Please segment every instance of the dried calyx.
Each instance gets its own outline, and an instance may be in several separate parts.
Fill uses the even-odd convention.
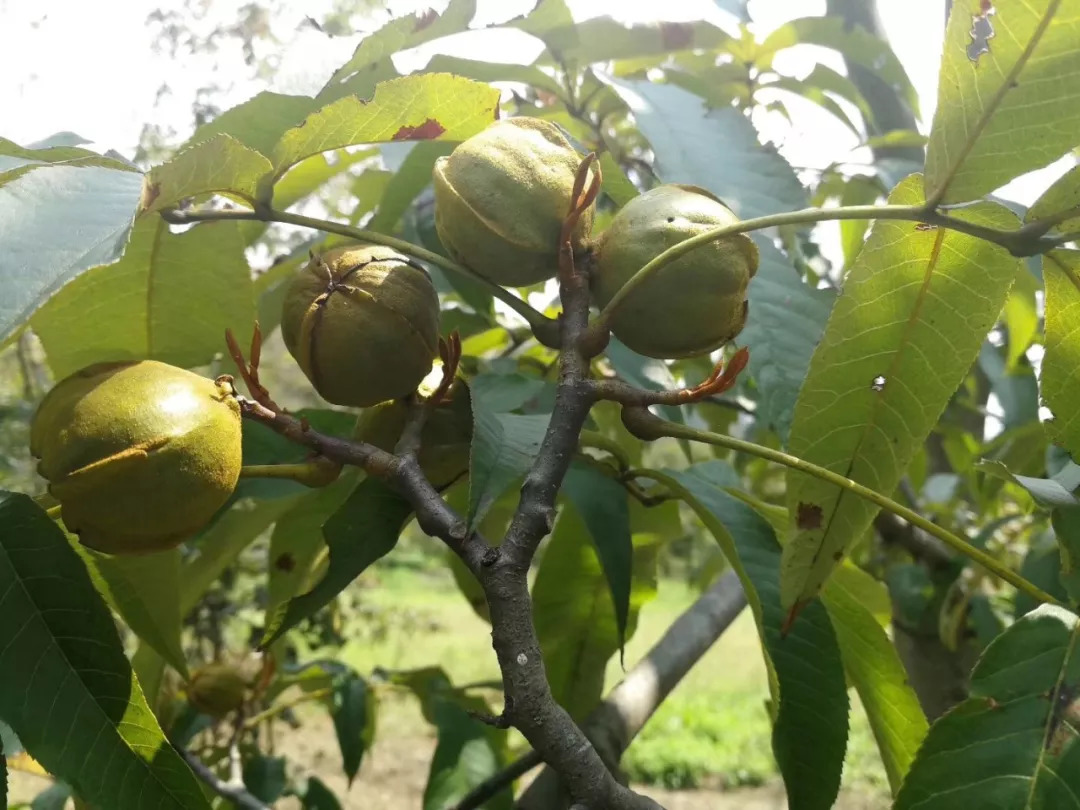
[[[286,346],[317,391],[329,402],[344,406],[365,407],[410,394],[431,369],[438,345],[439,299],[430,278],[422,266],[389,248],[375,245],[350,245],[315,255],[292,281],[283,304],[281,327]]]
[[[49,491],[60,503],[63,522],[86,546],[107,553],[144,553],[172,548],[207,524],[236,488],[242,457],[240,411],[227,378],[216,382],[176,367],[154,361],[95,364],[65,378],[52,389],[37,409],[31,427],[31,452],[39,459],[38,472],[49,481]]]
[[[436,161],[433,175],[436,227],[441,243],[454,258],[495,283],[508,286],[531,285],[553,277],[557,271],[560,230],[569,210],[576,173],[583,159],[555,125],[542,119],[518,117],[498,121],[459,145],[452,154]],[[578,222],[571,238],[574,249],[581,249],[591,230],[594,210],[591,205]]]
[[[616,306],[610,322],[613,334],[631,349],[646,356],[668,359],[702,355],[727,343],[742,330],[748,313],[747,288],[758,267],[758,252],[753,240],[742,234],[733,234],[704,244],[644,277]],[[591,247],[593,266],[591,284],[595,305],[604,308],[639,270],[670,247],[696,235],[740,221],[732,211],[710,193],[695,186],[667,183],[642,194],[627,203]]]

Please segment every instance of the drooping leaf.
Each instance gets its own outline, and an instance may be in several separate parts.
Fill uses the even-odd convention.
[[[241,552],[273,524],[278,517],[290,508],[293,502],[292,498],[279,498],[268,500],[245,499],[234,504],[218,516],[215,521],[192,541],[197,550],[197,555],[185,563],[181,575],[180,609],[182,615],[186,616],[227,567],[233,563]]]
[[[456,145],[454,142],[434,141],[416,143],[405,158],[398,170],[394,173],[380,199],[375,214],[367,226],[368,229],[390,234],[393,232],[404,213],[422,191],[431,184],[433,166],[437,159],[451,153]]]
[[[1006,302],[1002,317],[1008,331],[1008,343],[1006,366],[1009,370],[1015,370],[1037,333],[1039,320],[1036,308],[1036,292],[1038,288],[1037,280],[1022,262],[1018,267],[1016,281]]]
[[[758,391],[756,417],[760,424],[776,431],[783,441],[787,438],[798,393],[809,367],[812,354],[820,339],[836,297],[832,291],[815,289],[804,283],[790,261],[767,239],[754,237],[759,250],[760,264],[748,288],[749,311],[746,327],[737,339],[738,344],[748,347],[750,355],[748,373],[754,377]]]
[[[273,162],[276,177],[301,160],[315,154],[356,144],[416,140],[460,141],[480,131],[495,119],[499,98],[499,91],[486,84],[447,74],[415,74],[377,84],[372,99],[365,101],[351,95],[343,97],[313,112],[298,126],[286,131],[275,147]]]
[[[999,0],[989,5],[980,0],[962,0],[953,3],[945,38],[936,111],[927,152],[925,183],[926,199],[949,203],[976,199],[1028,171],[1049,164],[1076,145],[1075,133],[1080,125],[1080,107],[1076,104],[1074,89],[1080,81],[1080,49],[1075,48],[1080,32],[1080,10],[1073,3],[1060,0]]]
[[[0,186],[0,342],[4,341],[30,318],[34,311],[62,286],[90,268],[115,262],[124,251],[142,188],[142,176],[136,172],[98,167],[78,167],[58,165],[35,167]]]
[[[245,762],[242,775],[244,784],[248,791],[260,801],[271,804],[277,801],[284,793],[287,785],[286,766],[286,761],[284,757],[274,757],[258,754]]]
[[[779,600],[781,550],[771,526],[749,506],[726,493],[723,488],[738,483],[731,469],[719,462],[706,462],[680,472],[668,471],[657,477],[678,491],[714,536],[741,581],[758,628],[769,677],[774,724],[772,746],[786,786],[789,805],[794,810],[831,808],[838,792],[848,733],[848,702],[840,649],[825,606],[817,602],[808,605],[783,638],[780,631],[786,619]]]
[[[255,316],[254,297],[239,222],[209,222],[175,235],[159,217],[146,217],[137,222],[123,257],[114,264],[96,267],[68,284],[39,310],[30,323],[44,344],[52,370],[60,378],[94,362],[151,358],[182,367],[203,366],[225,350],[224,333],[230,327],[243,346],[249,338]]]
[[[561,85],[551,76],[534,65],[509,64],[469,59],[443,54],[435,54],[425,68],[426,72],[436,73],[445,72],[484,82],[511,82],[524,84],[556,94],[562,93]]]
[[[649,140],[656,155],[655,170],[664,182],[688,183],[704,187],[718,196],[742,219],[801,208],[806,204],[806,193],[791,167],[773,148],[762,145],[752,123],[734,108],[708,110],[698,97],[677,86],[604,77],[632,111],[641,133]]]
[[[898,810],[967,807],[1022,807],[1034,810],[1080,807],[1080,746],[1072,719],[1080,683],[1080,659],[1077,642],[1080,631],[1076,614],[1047,604],[1019,619],[987,647],[971,675],[970,697],[935,722],[913,764],[895,805]]]
[[[835,632],[845,670],[857,690],[878,746],[893,795],[897,794],[928,729],[928,723],[915,693],[908,682],[908,675],[893,644],[882,627],[860,599],[839,576],[834,576],[823,591],[823,599]]]
[[[332,671],[332,685],[331,712],[346,775],[351,785],[360,767],[363,756],[373,743],[376,729],[376,695],[361,676],[349,668],[337,666]]]
[[[606,150],[600,154],[600,165],[603,181],[603,191],[616,205],[621,207],[638,195],[638,190],[629,179],[610,151]]]
[[[323,536],[323,527],[329,517],[337,511],[357,486],[358,474],[354,471],[344,472],[333,484],[306,493],[297,499],[294,506],[278,518],[271,535],[268,564],[269,568],[267,582],[266,627],[273,626],[274,618],[289,600],[306,591],[315,561],[327,548]]]
[[[585,64],[663,55],[697,49],[716,50],[732,38],[718,27],[704,21],[684,22],[661,21],[627,25],[609,16],[600,16],[579,22],[549,27],[537,35],[545,42],[548,51],[555,59],[570,63]]]
[[[191,771],[165,738],[144,697],[124,652],[111,616],[92,585],[85,568],[60,530],[28,496],[3,492],[0,497],[0,610],[5,619],[0,628],[0,715],[14,729],[25,748],[46,769],[72,785],[78,794],[97,806],[135,810],[149,806],[179,810],[210,810]]]
[[[219,134],[180,151],[166,162],[152,168],[146,177],[146,183],[139,210],[140,217],[177,205],[182,199],[216,193],[234,196],[253,203],[259,198],[259,184],[273,169],[268,158],[229,135]]]
[[[1071,233],[1080,228],[1080,166],[1074,166],[1045,191],[1028,210],[1025,215],[1025,224],[1050,220],[1054,223],[1050,227],[1051,231]],[[1062,219],[1062,214],[1071,213],[1069,217]]]
[[[1080,500],[1073,493],[1080,485],[1080,467],[1071,463],[1050,478],[1039,478],[1012,473],[1001,461],[982,460],[975,465],[976,470],[1016,484],[1027,490],[1037,503],[1050,507],[1071,507],[1080,505]]]
[[[393,548],[412,511],[407,501],[378,478],[364,478],[336,512],[327,519],[323,526],[323,535],[329,550],[329,565],[323,577],[310,591],[292,598],[268,621],[261,647],[266,647],[299,622],[327,604],[367,568]]]
[[[301,801],[303,810],[342,810],[342,806],[333,792],[318,777],[308,776],[300,787],[293,792]]]
[[[1020,575],[1033,584],[1065,603],[1069,603],[1070,597],[1065,585],[1066,581],[1075,594],[1077,563],[1080,559],[1075,555],[1080,549],[1080,522],[1075,520],[1076,510],[1055,510],[1052,514],[1053,532],[1041,532],[1032,537],[1019,570]],[[1041,603],[1022,591],[1017,591],[1013,600],[1015,618],[1019,618],[1038,607]],[[1070,568],[1067,575],[1064,569],[1066,565]]]
[[[503,492],[528,471],[538,452],[547,428],[549,417],[545,415],[522,415],[499,413],[493,410],[482,397],[474,391],[471,399],[474,421],[469,473],[470,485],[469,507],[466,518],[469,525],[475,525]]]
[[[560,512],[550,541],[541,560],[533,590],[534,619],[549,682],[555,699],[577,720],[582,720],[601,700],[607,662],[620,648],[620,636],[610,588],[594,544],[588,539],[589,531],[576,508],[570,507]],[[655,596],[657,547],[652,537],[638,537],[640,544],[633,549],[633,566],[626,633],[627,639],[633,635],[640,607]]]
[[[789,443],[789,452],[883,493],[890,494],[975,359],[984,338],[997,319],[1015,275],[1017,259],[995,244],[953,231],[930,229],[908,222],[878,220],[850,273],[813,357],[796,405]],[[782,597],[785,608],[812,600],[848,547],[865,531],[877,510],[865,500],[803,472],[788,471],[787,501],[796,532],[784,550]],[[1015,228],[1015,215],[994,203],[982,203],[956,211],[956,216],[990,227]],[[920,178],[914,174],[892,191],[890,203],[921,204]]]
[[[615,615],[620,650],[624,647],[630,603],[633,569],[633,553],[628,496],[624,487],[612,478],[587,465],[574,463],[567,472],[562,488],[581,516],[595,545],[611,594]]]
[[[143,555],[106,555],[86,548],[73,539],[72,545],[82,558],[97,589],[137,636],[154,650],[186,679],[189,674],[181,645],[180,578],[180,552],[176,549]],[[143,685],[149,699],[156,694]]]
[[[1043,263],[1043,273],[1046,293],[1045,306],[1045,350],[1040,381],[1040,395],[1053,414],[1053,419],[1043,423],[1050,439],[1062,447],[1075,459],[1080,460],[1080,412],[1077,407],[1080,397],[1080,331],[1076,328],[1080,320],[1080,250],[1056,250],[1047,255]]]

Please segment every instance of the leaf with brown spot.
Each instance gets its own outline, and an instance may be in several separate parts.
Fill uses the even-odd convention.
[[[671,22],[660,22],[660,28],[661,40],[665,49],[673,51],[684,50],[690,47],[693,42],[693,29],[686,24]]]
[[[447,130],[436,120],[432,118],[427,118],[423,123],[415,126],[401,126],[392,137],[392,141],[415,140],[429,140],[437,138]]]
[[[796,522],[797,527],[801,529],[812,530],[820,528],[822,524],[822,510],[820,506],[816,504],[802,502],[798,504]]]
[[[286,572],[290,572],[294,569],[296,564],[294,558],[291,554],[286,552],[278,556],[274,563],[276,569]]]
[[[433,22],[439,18],[439,14],[431,7],[416,15],[416,22],[413,31],[418,32],[430,26]]]

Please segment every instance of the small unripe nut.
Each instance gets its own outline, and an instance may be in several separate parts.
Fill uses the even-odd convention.
[[[209,664],[194,673],[186,688],[188,700],[197,710],[212,717],[219,718],[239,709],[245,701],[249,685],[247,680],[238,668],[225,664]]]
[[[758,267],[758,249],[752,240],[740,233],[707,242],[650,274],[616,306],[611,322],[612,333],[638,354],[661,359],[689,357],[711,352],[733,338],[743,329],[748,311],[747,288]],[[690,185],[664,184],[638,196],[624,206],[592,246],[594,265],[590,280],[595,304],[602,309],[643,266],[672,246],[701,233],[739,222],[733,212],[706,190]]]
[[[469,389],[464,380],[459,378],[453,384],[448,399],[441,402],[431,411],[422,429],[417,460],[426,477],[435,489],[444,490],[468,472],[472,434],[472,416]],[[409,416],[410,403],[403,399],[366,409],[359,415],[353,437],[392,453]]]
[[[62,380],[42,399],[31,424],[31,451],[39,460],[38,471],[49,482],[49,492],[60,502],[63,522],[85,546],[107,553],[144,553],[172,548],[205,526],[233,492],[240,472],[242,452],[240,410],[227,378],[216,382],[183,369],[154,361],[94,364]]]
[[[431,280],[424,268],[390,248],[374,245],[350,245],[314,255],[293,280],[284,300],[281,325],[285,345],[322,398],[337,405],[363,407],[410,394],[429,372],[438,346],[439,299]]]
[[[554,277],[558,267],[559,241],[562,225],[569,212],[576,174],[583,159],[553,123],[528,116],[499,120],[459,145],[449,156],[438,159],[433,172],[436,229],[443,246],[457,260],[497,284],[508,286],[530,285]],[[571,241],[575,251],[581,248],[591,229],[595,206],[588,207],[576,225]]]

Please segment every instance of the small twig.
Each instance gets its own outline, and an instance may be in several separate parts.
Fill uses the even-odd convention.
[[[178,746],[178,751],[196,775],[216,793],[220,796],[230,801],[238,808],[242,810],[273,810],[270,806],[265,804],[245,789],[241,776],[237,782],[232,771],[229,780],[221,780],[194,752]],[[232,769],[232,754],[230,750],[230,772]]]
[[[328,688],[306,692],[292,699],[275,704],[243,721],[242,726],[243,730],[253,730],[263,722],[306,702],[316,701],[333,695],[334,689]]]

